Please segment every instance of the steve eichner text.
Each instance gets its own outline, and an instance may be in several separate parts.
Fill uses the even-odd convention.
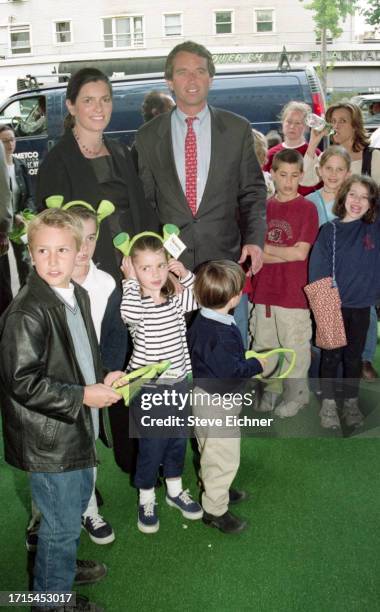
[[[155,407],[165,406],[174,408],[181,411],[190,403],[196,402],[198,407],[210,407],[222,405],[225,410],[230,410],[233,408],[245,406],[253,406],[255,399],[255,392],[253,389],[248,393],[224,393],[221,395],[217,393],[211,394],[194,392],[191,390],[187,392],[179,392],[174,389],[164,389],[163,391],[154,393],[144,392],[141,396],[141,410],[149,410]]]

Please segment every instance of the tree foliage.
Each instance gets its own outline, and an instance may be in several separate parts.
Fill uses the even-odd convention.
[[[371,26],[375,26],[376,30],[380,28],[380,4],[379,0],[366,0],[366,7],[360,10],[361,14],[365,17],[367,23],[371,25]]]
[[[340,26],[340,21],[346,19],[347,16],[354,14],[358,0],[312,0],[306,4],[304,8],[314,11],[313,19],[316,26],[315,30],[318,37],[322,36],[323,31],[328,31],[333,38],[337,38],[341,35],[343,30]],[[378,3],[378,0],[373,0],[374,4]]]

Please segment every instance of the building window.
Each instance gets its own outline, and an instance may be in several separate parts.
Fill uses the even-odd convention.
[[[182,15],[178,13],[176,14],[164,14],[164,37],[182,37]]]
[[[71,21],[55,21],[54,24],[54,42],[57,44],[68,44],[72,43]]]
[[[143,16],[132,16],[130,17],[122,17],[104,18],[103,22],[104,44],[105,48],[123,48],[144,47]]]
[[[10,26],[10,45],[11,55],[24,54],[31,54],[30,25],[19,25],[17,26]]]
[[[214,30],[216,34],[231,34],[233,31],[233,11],[215,11],[214,13],[215,17]]]
[[[274,16],[274,9],[259,9],[255,11],[255,29],[256,33],[262,33],[273,32],[275,31]]]

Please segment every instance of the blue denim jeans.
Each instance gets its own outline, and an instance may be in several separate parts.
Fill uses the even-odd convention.
[[[235,308],[233,313],[236,324],[240,331],[242,336],[243,344],[245,350],[247,350],[248,344],[248,294],[243,294],[239,303],[237,307]]]
[[[57,473],[30,473],[30,480],[32,499],[42,514],[38,537],[38,543],[34,571],[34,592],[68,592],[72,590],[76,569],[76,558],[81,528],[81,517],[87,507],[91,495],[93,484],[93,468]]]
[[[371,306],[370,311],[370,321],[367,333],[365,347],[362,356],[362,360],[365,361],[373,362],[375,356],[377,345],[377,336],[378,332],[377,321],[377,315],[375,306]]]

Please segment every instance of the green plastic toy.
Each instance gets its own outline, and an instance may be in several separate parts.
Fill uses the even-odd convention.
[[[295,365],[296,361],[296,353],[294,349],[284,348],[277,348],[264,352],[256,352],[252,350],[246,351],[245,355],[246,359],[253,358],[263,359],[268,358],[274,355],[280,355],[291,354],[291,360],[289,366],[285,372],[275,378],[282,379],[287,378],[293,369]],[[263,379],[262,374],[258,374],[255,378]]]
[[[24,209],[21,213],[17,213],[22,217],[23,224],[19,226],[14,228],[8,235],[9,239],[13,242],[17,244],[25,244],[23,238],[26,234],[27,226],[28,222],[29,222],[36,217],[36,213],[33,212],[29,209]]]
[[[77,206],[82,206],[95,213],[98,221],[98,225],[107,217],[111,215],[115,211],[115,207],[113,203],[107,200],[101,200],[97,209],[96,209],[90,204],[84,201],[80,200],[74,200],[63,204],[64,200],[64,197],[60,195],[53,195],[45,199],[47,208],[56,208],[64,210],[68,210],[72,207]],[[99,232],[99,227],[98,229],[97,236]]]
[[[171,361],[163,361],[155,363],[149,364],[130,372],[118,380],[126,381],[124,385],[119,387],[114,387],[114,390],[122,396],[126,407],[128,407],[132,399],[146,382],[153,379],[162,374],[169,369],[171,365]]]
[[[114,237],[113,241],[114,247],[120,250],[125,257],[129,256],[131,249],[134,243],[140,238],[144,236],[150,236],[158,238],[163,244],[172,234],[178,236],[180,232],[179,228],[173,224],[165,224],[163,227],[163,234],[162,236],[154,232],[149,231],[145,231],[137,234],[132,238],[125,232],[121,233]]]

